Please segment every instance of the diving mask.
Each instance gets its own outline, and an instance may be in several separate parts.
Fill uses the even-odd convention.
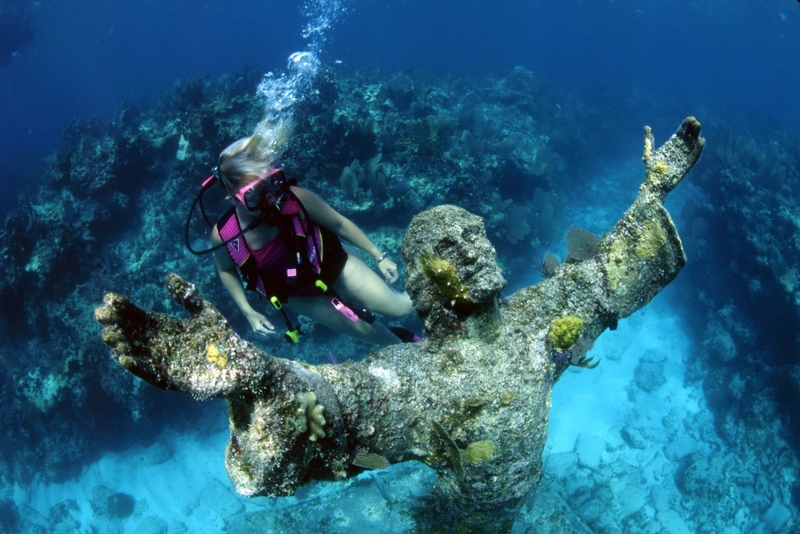
[[[246,207],[247,211],[260,211],[265,212],[273,208],[278,202],[282,194],[286,191],[287,181],[282,170],[275,168],[267,176],[256,180],[246,185],[238,191],[234,195],[237,200]]]

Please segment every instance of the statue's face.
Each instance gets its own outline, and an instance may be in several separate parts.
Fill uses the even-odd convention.
[[[415,309],[423,314],[437,305],[466,311],[488,304],[506,284],[496,261],[496,251],[486,236],[482,219],[458,207],[446,205],[429,209],[414,218],[404,239],[403,250],[408,272],[407,290],[415,304]],[[432,274],[432,270],[441,275]],[[460,284],[460,288],[453,288]]]

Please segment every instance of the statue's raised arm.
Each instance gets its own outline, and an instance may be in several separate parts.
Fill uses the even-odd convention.
[[[187,282],[172,274],[166,279],[171,295],[191,313],[186,321],[142,310],[120,295],[108,294],[96,313],[115,358],[129,371],[154,385],[200,397],[227,397],[231,434],[226,453],[226,470],[241,495],[288,496],[310,479],[341,480],[359,472],[362,468],[409,460],[424,461],[440,474],[428,503],[437,513],[419,514],[418,527],[423,533],[433,528],[426,520],[462,531],[509,532],[516,512],[542,473],[542,452],[546,439],[552,386],[569,363],[586,363],[575,355],[580,344],[593,341],[605,330],[647,303],[678,274],[686,260],[676,229],[662,202],[698,160],[703,148],[699,122],[690,116],[663,146],[654,151],[651,130],[646,128],[644,160],[647,175],[634,203],[600,241],[597,255],[581,261],[562,264],[542,283],[520,290],[501,304],[499,294],[505,284],[480,218],[454,206],[439,206],[414,217],[403,242],[408,291],[425,326],[425,341],[388,347],[355,364],[310,366],[269,355],[233,332],[224,317]]]

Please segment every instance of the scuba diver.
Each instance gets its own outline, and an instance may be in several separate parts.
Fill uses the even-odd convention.
[[[256,291],[264,297],[282,314],[287,326],[285,340],[297,343],[301,332],[298,324],[293,323],[284,306],[321,324],[364,341],[382,346],[421,339],[404,328],[389,328],[375,318],[373,312],[393,318],[401,318],[411,313],[412,305],[409,295],[394,290],[388,285],[398,280],[397,265],[367,237],[363,231],[308,189],[298,187],[272,164],[291,131],[291,125],[265,125],[264,120],[254,135],[236,141],[222,151],[212,176],[205,183],[194,204],[210,186],[219,181],[233,206],[213,225],[210,248],[200,252],[191,248],[188,236],[189,219],[186,228],[187,246],[195,255],[214,251],[217,270],[222,283],[255,332],[264,335],[276,334],[277,329],[267,317],[252,307],[244,289]],[[341,240],[365,252],[373,258],[384,279],[364,263],[357,252]]]

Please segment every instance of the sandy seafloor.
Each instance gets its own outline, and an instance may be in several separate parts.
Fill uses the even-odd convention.
[[[72,498],[76,504],[56,509],[65,517],[61,525],[77,527],[74,531],[89,532],[93,526],[101,532],[221,532],[230,520],[229,531],[255,531],[242,526],[247,518],[258,519],[259,527],[277,532],[313,531],[324,520],[323,532],[399,532],[409,527],[404,504],[414,495],[424,494],[435,479],[433,472],[421,464],[408,463],[395,466],[384,472],[370,472],[344,484],[320,483],[304,488],[296,497],[276,499],[238,497],[227,478],[222,460],[228,435],[223,402],[208,402],[209,414],[206,427],[193,434],[163,433],[150,448],[134,447],[124,452],[108,454],[83,472],[81,478],[61,484],[34,484],[28,489],[16,488],[15,500],[26,507],[29,519],[38,514],[52,522],[54,506]],[[595,370],[573,368],[564,374],[553,390],[549,437],[544,456],[546,468],[543,493],[555,497],[545,506],[552,507],[554,502],[568,506],[547,483],[566,469],[574,471],[571,476],[579,478],[602,465],[620,461],[641,469],[640,487],[644,493],[622,487],[619,497],[627,491],[644,495],[662,482],[662,468],[667,461],[660,443],[646,449],[629,448],[621,438],[621,429],[628,425],[662,428],[662,418],[676,410],[685,416],[701,410],[702,390],[684,383],[684,370],[690,347],[676,316],[663,297],[657,297],[653,302],[600,337],[592,353],[603,361]],[[629,398],[635,370],[641,355],[655,347],[668,357],[664,366],[666,383],[651,394],[639,391],[636,404]],[[123,520],[106,517],[102,510],[92,510],[93,491],[104,497],[112,490],[128,493],[137,500],[134,514]],[[539,518],[533,498],[529,500],[518,520],[514,532],[524,532]],[[611,521],[618,524],[633,511],[630,503],[620,502],[618,507],[605,510]],[[668,532],[691,532],[675,510]],[[652,516],[659,514],[646,497],[640,499],[642,506],[650,507]],[[578,457],[578,464],[567,468],[561,460]],[[576,515],[572,520],[576,532],[582,529]],[[715,503],[697,503],[713,507]]]

